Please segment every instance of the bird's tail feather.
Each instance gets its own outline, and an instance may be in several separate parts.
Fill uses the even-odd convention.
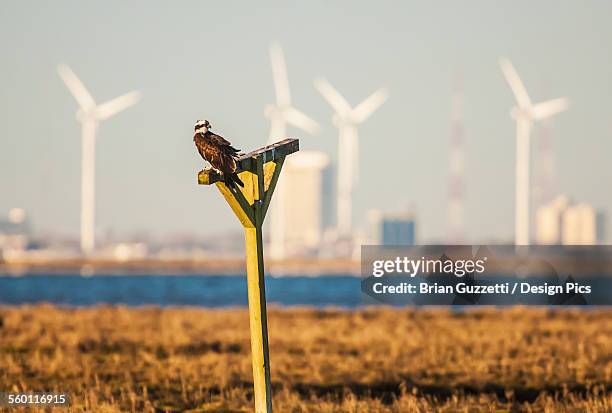
[[[226,174],[224,178],[224,182],[227,187],[229,188],[238,189],[237,186],[244,187],[244,184],[239,177],[237,173],[233,173],[229,174]]]
[[[241,187],[244,187],[244,183],[242,181],[239,177],[237,173],[233,173],[232,176],[232,180]]]

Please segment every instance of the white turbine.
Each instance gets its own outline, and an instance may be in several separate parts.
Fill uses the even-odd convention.
[[[314,81],[315,87],[335,111],[333,122],[339,131],[337,185],[337,228],[339,236],[349,236],[351,232],[352,220],[352,195],[353,189],[358,179],[359,151],[359,144],[357,130],[357,126],[364,121],[388,99],[388,92],[386,88],[379,89],[353,109],[346,100],[326,79],[319,78]]]
[[[530,244],[530,198],[530,134],[534,121],[548,118],[555,114],[566,110],[569,106],[569,100],[565,98],[559,98],[535,104],[532,103],[522,82],[509,60],[501,58],[499,62],[503,73],[515,97],[517,104],[511,111],[511,116],[516,120],[517,128],[516,142],[515,223],[515,246],[526,246]]]
[[[287,138],[287,124],[303,130],[311,134],[316,134],[319,130],[319,124],[291,105],[290,92],[286,64],[282,47],[277,43],[273,43],[269,50],[276,96],[276,103],[266,105],[264,115],[270,119],[271,125],[268,143],[273,143],[278,140]],[[282,174],[276,184],[274,199],[271,206],[270,256],[276,259],[285,258],[285,196]]]
[[[94,250],[95,244],[95,141],[99,122],[107,119],[136,103],[140,97],[139,92],[133,91],[101,104],[97,105],[91,95],[80,80],[68,66],[61,64],[58,68],[58,73],[78,103],[77,120],[82,124],[82,148],[81,171],[81,237],[80,242],[83,253],[88,254]]]

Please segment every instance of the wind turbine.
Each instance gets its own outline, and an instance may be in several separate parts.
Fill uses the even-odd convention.
[[[357,127],[376,111],[388,98],[388,92],[386,88],[380,88],[353,109],[346,100],[325,78],[317,78],[314,82],[315,87],[335,111],[332,121],[339,131],[338,153],[337,192],[337,225],[338,235],[344,237],[350,235],[352,223],[352,195],[353,189],[358,180],[359,153]]]
[[[59,75],[79,105],[76,116],[82,127],[81,191],[81,249],[85,254],[89,254],[94,250],[95,244],[95,142],[99,122],[107,119],[133,105],[140,99],[140,92],[133,91],[101,104],[97,105],[93,98],[84,85],[71,69],[67,65],[61,64],[57,67]]]
[[[270,119],[271,125],[268,143],[273,143],[277,140],[286,138],[288,125],[294,126],[311,134],[319,133],[319,124],[299,110],[292,106],[285,58],[281,47],[278,43],[274,43],[270,46],[269,51],[276,97],[276,103],[266,105],[264,115]],[[270,256],[277,259],[283,258],[285,254],[285,196],[283,175],[281,173],[275,189],[276,196],[272,202],[271,209]]]
[[[565,110],[569,107],[569,100],[565,98],[559,98],[535,104],[532,103],[524,85],[509,60],[501,58],[499,62],[503,73],[515,97],[517,104],[511,111],[511,116],[516,120],[517,128],[516,143],[515,224],[515,246],[528,246],[530,242],[529,230],[530,206],[530,138],[533,121],[545,119]]]

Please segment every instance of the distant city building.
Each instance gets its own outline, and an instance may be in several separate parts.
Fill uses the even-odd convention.
[[[20,208],[14,208],[10,210],[6,219],[0,219],[0,251],[13,250],[22,250],[27,248],[30,234],[28,221],[26,212]]]
[[[562,240],[564,245],[595,245],[601,242],[603,238],[603,217],[601,213],[597,211],[592,206],[583,203],[568,207],[563,216],[563,233]]]
[[[562,217],[570,202],[568,196],[559,196],[547,204],[546,204],[538,208],[536,215],[536,241],[538,244],[549,245],[558,245],[562,243]]]
[[[413,212],[391,213],[384,213],[377,210],[373,210],[368,213],[368,218],[370,229],[370,237],[375,244],[384,245],[398,245],[411,246],[416,244],[416,224]]]
[[[115,260],[124,262],[137,259],[143,259],[147,257],[148,249],[146,243],[119,243],[111,247],[112,255]]]
[[[585,203],[574,204],[567,196],[559,196],[549,203],[539,208],[537,212],[536,221],[536,240],[538,244],[553,245],[595,245],[603,242],[604,234],[604,218],[602,213],[598,211],[592,206]]]
[[[285,233],[284,237],[287,256],[313,255],[317,253],[322,241],[324,226],[325,205],[329,203],[326,199],[327,185],[325,179],[329,165],[329,158],[324,152],[304,151],[287,158],[283,167],[284,191],[278,195],[284,196],[283,226]]]

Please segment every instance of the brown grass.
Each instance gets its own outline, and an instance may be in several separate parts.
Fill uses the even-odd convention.
[[[275,411],[281,412],[612,412],[612,310],[584,311],[558,311],[518,308],[503,310],[483,309],[460,314],[445,310],[395,310],[382,308],[354,311],[299,309],[272,309],[269,314],[270,346]],[[0,391],[62,391],[71,394],[74,411],[174,411],[247,412],[252,410],[251,371],[247,312],[241,309],[224,310],[103,307],[83,309],[61,309],[49,306],[0,308]]]

